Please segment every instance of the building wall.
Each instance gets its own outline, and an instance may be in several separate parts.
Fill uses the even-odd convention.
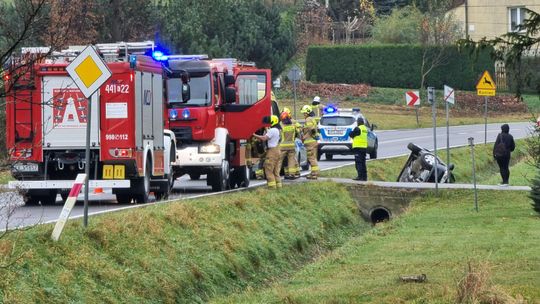
[[[509,8],[514,7],[525,7],[540,14],[540,0],[468,0],[469,34],[470,38],[476,41],[486,37],[489,39],[495,38],[508,32],[510,28]],[[451,11],[457,20],[465,26],[465,6],[461,5]]]

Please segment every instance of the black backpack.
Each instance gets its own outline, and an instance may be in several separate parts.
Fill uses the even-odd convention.
[[[502,158],[506,156],[507,156],[508,152],[507,148],[503,139],[503,136],[500,137],[500,142],[496,144],[493,150],[493,154],[494,158],[499,159],[497,158]]]

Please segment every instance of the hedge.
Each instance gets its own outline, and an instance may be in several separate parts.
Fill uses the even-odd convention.
[[[403,88],[420,88],[422,60],[425,48],[418,45],[341,45],[339,46],[311,46],[308,50],[306,66],[306,75],[308,80],[314,82],[343,83],[367,83],[373,86]],[[466,50],[459,50],[457,46],[447,46],[444,50],[444,63],[428,73],[426,85],[440,88],[445,84],[461,90],[474,90],[477,81],[484,70],[488,70],[494,76],[494,62],[490,56],[490,49],[485,49],[476,57]],[[440,47],[427,47],[426,53],[428,58],[439,53]]]

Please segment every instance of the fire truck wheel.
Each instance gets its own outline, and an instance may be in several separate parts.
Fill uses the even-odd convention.
[[[211,185],[212,187],[212,191],[216,192],[219,191],[224,191],[228,189],[230,185],[230,174],[229,161],[227,160],[223,160],[222,165],[220,169],[214,171],[212,175],[212,181]]]
[[[69,195],[69,193],[67,192],[62,192],[60,193],[62,200],[63,204],[67,199]]]
[[[116,199],[118,203],[118,204],[122,204],[122,205],[126,204],[130,204],[132,200],[132,196],[129,194],[116,194]]]
[[[149,157],[147,160],[146,166],[145,175],[143,178],[139,178],[137,182],[137,190],[136,190],[138,193],[135,197],[136,202],[140,204],[144,204],[149,202],[150,184],[150,177],[152,169],[151,166],[151,161]]]
[[[24,200],[25,205],[30,206],[38,205],[40,200],[40,198],[39,197],[27,194],[26,193],[23,197],[23,202]]]
[[[249,187],[251,169],[247,166],[243,166],[233,169],[235,170],[231,173],[230,182],[230,188],[233,189],[237,187],[239,188],[242,187]]]
[[[190,173],[189,175],[191,180],[199,180],[201,175],[200,173]]]

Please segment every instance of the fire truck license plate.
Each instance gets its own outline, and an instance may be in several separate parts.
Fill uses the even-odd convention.
[[[14,171],[25,172],[37,172],[38,170],[38,164],[34,163],[15,163],[13,166]]]
[[[104,165],[103,168],[103,179],[124,179],[125,177],[125,166],[123,165]]]

